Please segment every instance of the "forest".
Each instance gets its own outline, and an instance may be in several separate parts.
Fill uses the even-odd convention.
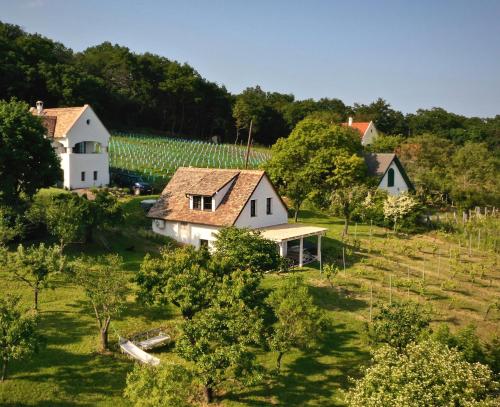
[[[500,139],[500,115],[490,118],[466,117],[449,112],[441,108],[420,109],[415,113],[405,114],[392,108],[388,102],[380,98],[369,104],[346,105],[342,100],[332,97],[298,100],[290,93],[267,92],[258,85],[246,88],[241,94],[232,94],[222,85],[207,80],[190,65],[147,52],[142,54],[131,52],[127,47],[107,42],[87,48],[82,52],[74,52],[62,44],[37,34],[27,33],[18,26],[0,22],[0,98],[7,100],[14,96],[34,106],[35,100],[43,100],[47,107],[90,104],[110,129],[146,129],[170,135],[206,139],[217,134],[224,142],[241,141],[241,131],[247,131],[252,118],[254,139],[259,144],[270,146],[280,137],[286,137],[300,120],[312,115],[336,122],[345,121],[349,115],[356,121],[374,121],[378,129],[385,134],[407,137],[430,133],[460,145],[468,141],[481,142],[497,147]]]

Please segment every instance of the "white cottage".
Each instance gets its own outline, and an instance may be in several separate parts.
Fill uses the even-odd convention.
[[[375,177],[379,180],[378,187],[380,189],[386,190],[390,195],[397,195],[414,189],[412,184],[403,166],[396,155],[393,153],[367,153],[365,156],[365,161],[367,165],[369,175]]]
[[[304,238],[310,236],[318,236],[317,255],[315,259],[321,257],[321,237],[327,229],[297,224],[288,224],[288,213],[287,208],[265,172],[256,170],[191,168],[178,169],[164,190],[160,198],[147,214],[152,220],[152,228],[155,233],[170,237],[182,243],[190,244],[196,247],[205,246],[211,247],[220,228],[230,226],[255,229],[259,230],[264,237],[276,242],[282,255],[287,256],[289,242],[295,241],[298,255],[297,261],[300,267],[304,262]]]
[[[33,114],[41,117],[43,123],[47,130],[47,135],[60,159],[64,175],[63,186],[69,189],[73,189],[106,186],[110,182],[108,149],[110,134],[89,105],[78,107],[54,108],[44,109],[43,102],[38,101],[35,108],[30,110]]]
[[[361,143],[363,146],[371,144],[376,137],[378,136],[378,132],[373,121],[367,122],[354,122],[352,117],[349,117],[348,122],[342,124],[343,126],[350,127],[357,130],[361,137]]]

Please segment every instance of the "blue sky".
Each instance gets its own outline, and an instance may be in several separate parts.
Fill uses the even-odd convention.
[[[397,109],[408,112],[437,105],[460,114],[486,116],[500,114],[500,0],[341,1],[327,0],[250,1],[230,0],[137,1],[127,0],[0,0],[0,20],[20,25],[29,32],[37,32],[61,42],[76,51],[106,41],[124,45],[137,52],[149,51],[192,65],[206,78],[224,85],[235,94],[248,86],[261,85],[265,90],[292,93],[298,98],[338,97],[346,103],[368,103],[379,97],[385,98]]]

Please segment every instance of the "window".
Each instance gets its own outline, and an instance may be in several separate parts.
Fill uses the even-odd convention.
[[[201,201],[202,197],[200,196],[194,196],[192,197],[193,201],[193,209],[197,210],[201,210]]]
[[[96,181],[97,181],[98,177],[98,171],[94,171],[93,174],[93,180]]]
[[[266,203],[266,213],[267,215],[271,215],[272,213],[272,198],[267,198]]]
[[[251,200],[251,217],[256,217],[256,200]]]
[[[394,179],[395,175],[393,167],[388,170],[388,187],[393,187],[394,185]]]
[[[85,181],[85,173],[83,170],[81,173],[81,181]]]
[[[86,122],[87,125],[91,124],[90,123],[90,119],[87,119]]]
[[[200,239],[200,248],[203,247],[204,247],[208,248],[209,244],[208,240],[204,239]]]
[[[203,197],[203,210],[211,211],[212,209],[212,201],[211,197]]]

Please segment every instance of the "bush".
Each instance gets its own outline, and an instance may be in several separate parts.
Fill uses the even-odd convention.
[[[432,340],[428,340],[421,343],[410,344],[403,353],[398,353],[393,347],[385,346],[374,353],[373,365],[366,370],[364,377],[356,381],[354,386],[347,394],[346,401],[349,407],[371,407],[400,406],[404,407],[421,406],[431,407],[436,406],[496,406],[495,401],[490,398],[498,385],[492,378],[492,374],[488,367],[480,364],[472,364],[464,360],[460,352]]]

